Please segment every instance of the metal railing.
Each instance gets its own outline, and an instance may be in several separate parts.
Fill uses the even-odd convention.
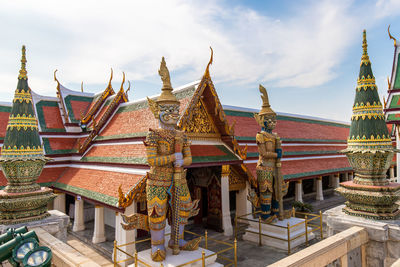
[[[204,238],[204,249],[208,250],[210,240],[218,244],[227,247],[216,252],[211,253],[210,255],[206,255],[205,251],[203,249],[200,257],[196,259],[177,266],[177,267],[181,267],[189,265],[193,263],[201,261],[202,267],[206,267],[206,259],[217,255],[217,257],[230,263],[223,266],[227,267],[232,266],[237,267],[237,242],[236,237],[233,244],[213,238],[209,237],[206,230],[204,236],[190,231],[185,230],[185,234],[186,233],[199,237]],[[131,245],[135,245],[139,243],[151,241],[151,238],[147,238],[142,240],[132,242],[125,244],[118,245],[116,239],[114,242],[113,256],[113,260],[114,266],[121,266],[119,263],[134,261],[134,266],[137,267],[139,263],[145,266],[151,267],[155,265],[150,265],[140,259],[139,258],[136,249],[132,255],[120,248]],[[234,256],[233,260],[229,258],[220,255],[233,249]],[[117,256],[118,251],[129,257],[118,261]],[[162,262],[159,267],[164,267]],[[170,235],[169,233],[164,236]]]
[[[250,233],[258,235],[259,246],[262,246],[262,236],[275,239],[287,242],[288,248],[288,254],[292,253],[291,252],[291,242],[301,237],[305,236],[306,245],[309,246],[309,236],[311,233],[319,230],[321,241],[323,238],[322,215],[321,211],[317,214],[294,211],[296,210],[293,207],[292,213],[292,217],[296,217],[304,219],[304,221],[292,225],[288,222],[286,226],[276,225],[277,224],[266,223],[262,221],[261,216],[258,216],[258,220],[248,218],[249,215],[255,217],[262,212],[260,211],[239,216],[235,216],[235,231],[234,235],[236,241],[239,230],[245,227],[248,228],[248,223],[243,226],[239,226],[237,222],[253,222],[258,223],[258,232],[246,229],[243,231]],[[262,232],[262,225],[272,225],[279,228],[286,229],[287,239],[282,238],[275,236],[266,234]],[[304,224],[305,232],[300,234],[293,237],[291,235],[291,230],[297,226]],[[319,220],[318,225],[314,222]]]

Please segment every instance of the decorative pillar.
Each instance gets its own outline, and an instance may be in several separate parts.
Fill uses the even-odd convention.
[[[319,176],[319,177],[315,179],[316,183],[316,200],[320,201],[324,200],[323,193],[323,189],[322,176]]]
[[[295,201],[302,202],[303,202],[302,195],[303,190],[302,189],[302,180],[297,180],[295,186]]]
[[[74,213],[74,220],[73,227],[72,231],[74,232],[81,231],[85,229],[84,218],[84,201],[81,199],[75,198]]]
[[[247,200],[248,189],[249,190],[250,189],[250,185],[246,180],[246,187],[243,189],[239,190],[236,195],[236,216],[239,216],[247,214],[252,213],[252,207],[251,202]]]
[[[56,198],[54,200],[53,209],[57,210],[66,214],[66,194],[64,193],[55,192],[56,194]]]
[[[231,218],[230,213],[229,189],[229,165],[224,165],[222,166],[221,179],[221,194],[222,216],[222,227],[224,231],[224,235],[227,236],[231,236],[233,233]]]
[[[99,243],[106,241],[105,231],[104,214],[104,207],[96,205],[95,208],[94,228],[94,231],[92,241],[94,244]]]
[[[117,241],[117,245],[121,245],[133,242],[136,240],[136,230],[124,230],[121,225],[123,221],[120,213],[116,211],[115,224],[115,240]],[[123,214],[127,216],[137,212],[137,204],[134,200],[131,205],[125,208],[125,212]],[[135,243],[130,245],[122,247],[128,254],[133,255],[135,250]],[[117,261],[125,260],[129,258],[124,252],[117,251]],[[129,260],[118,264],[123,267],[130,265],[134,260]],[[114,255],[113,256],[114,259]]]
[[[396,156],[396,161],[397,167],[396,171],[397,175],[397,183],[400,183],[400,153],[397,153]],[[400,149],[400,133],[399,128],[396,127],[397,132],[396,137],[396,148],[399,149]]]
[[[394,166],[390,166],[390,181],[393,181],[394,177],[395,179],[394,170]]]
[[[329,176],[329,182],[328,186],[332,188],[333,186],[334,188],[334,175],[332,174],[330,175]]]
[[[333,184],[333,188],[338,188],[340,183],[340,174],[338,173],[334,175]]]
[[[350,172],[349,175],[349,181],[353,181],[354,178],[353,173],[354,172]]]

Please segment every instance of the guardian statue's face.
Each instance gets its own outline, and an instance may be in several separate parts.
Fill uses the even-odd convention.
[[[264,127],[268,130],[273,131],[271,130],[275,129],[276,123],[276,116],[265,116],[264,115],[263,120]]]
[[[162,123],[166,125],[173,126],[171,125],[176,126],[179,119],[179,104],[160,104],[159,107],[159,118]]]

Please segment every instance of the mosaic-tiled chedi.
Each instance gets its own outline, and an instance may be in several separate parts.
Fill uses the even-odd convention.
[[[382,109],[382,105],[380,101],[367,50],[366,33],[364,29],[363,36],[363,52],[361,60],[360,71],[357,83],[355,100],[353,107],[353,111],[347,149],[343,150],[355,172],[355,176],[354,180],[341,183],[339,188],[335,189],[346,198],[346,206],[343,211],[348,214],[358,216],[379,220],[385,220],[394,219],[399,215],[400,211],[396,202],[400,197],[400,184],[396,183],[389,183],[386,174],[396,150],[392,146],[391,139],[385,121]]]
[[[56,197],[49,188],[41,187],[36,182],[48,158],[44,157],[43,150],[38,131],[38,123],[34,111],[32,100],[31,91],[28,85],[26,68],[25,46],[22,49],[21,69],[19,73],[17,89],[15,91],[12,109],[10,114],[3,146],[1,150],[0,164],[3,172],[7,180],[7,185],[4,189],[0,191],[0,224],[13,224],[42,219],[50,215],[47,211],[47,204]]]

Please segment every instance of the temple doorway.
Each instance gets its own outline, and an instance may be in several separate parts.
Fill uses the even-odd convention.
[[[187,180],[192,199],[199,199],[199,214],[193,218],[195,224],[199,224],[208,229],[212,229],[218,231],[222,231],[222,214],[221,191],[221,169],[220,165],[215,167],[205,167],[188,169],[187,174]]]

